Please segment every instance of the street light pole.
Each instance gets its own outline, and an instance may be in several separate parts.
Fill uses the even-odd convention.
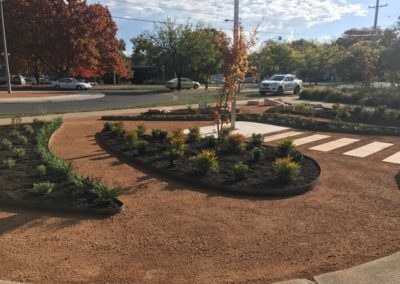
[[[234,39],[234,49],[235,51],[238,47],[239,37],[239,0],[235,0],[234,5],[234,33],[233,37]],[[234,95],[231,106],[231,126],[234,130],[236,123],[236,94],[234,94]]]
[[[11,84],[11,79],[9,66],[9,62],[8,58],[10,54],[8,53],[7,49],[6,36],[5,25],[3,7],[3,2],[6,0],[0,0],[0,11],[2,22],[2,31],[3,43],[4,51],[2,54],[5,58],[6,71],[7,81],[7,90],[10,95],[12,93]]]

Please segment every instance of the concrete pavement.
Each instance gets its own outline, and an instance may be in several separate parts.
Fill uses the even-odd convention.
[[[41,97],[37,97],[15,98],[0,98],[0,103],[39,103],[58,102],[77,101],[90,100],[102,98],[106,95],[103,94],[74,94],[70,95],[52,96]]]

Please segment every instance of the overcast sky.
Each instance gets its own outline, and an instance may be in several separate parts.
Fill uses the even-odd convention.
[[[301,38],[313,39],[328,41],[341,35],[346,30],[350,28],[372,27],[374,19],[374,9],[369,9],[368,5],[375,4],[376,0],[240,0],[240,17],[245,30],[250,30],[259,24],[259,42],[279,36],[285,41],[289,41]],[[189,0],[88,0],[89,3],[100,3],[108,6],[119,28],[118,37],[123,38],[127,43],[127,53],[131,53],[130,39],[145,30],[152,30],[154,23],[120,19],[114,17],[123,17],[155,21],[163,21],[168,17],[175,19],[177,23],[184,23],[189,17],[194,24],[199,21],[208,26],[231,32],[233,23],[223,21],[233,18],[233,0],[224,1],[208,0],[197,1]],[[392,25],[400,14],[400,0],[380,0],[381,4],[388,3],[388,7],[381,8],[379,16],[379,26],[386,27]]]

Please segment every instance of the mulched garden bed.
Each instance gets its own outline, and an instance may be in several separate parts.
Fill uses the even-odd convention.
[[[301,169],[300,178],[285,184],[280,183],[276,181],[272,165],[276,158],[274,148],[269,146],[265,146],[265,156],[260,162],[251,162],[251,152],[248,145],[246,150],[240,154],[233,154],[222,151],[218,154],[218,172],[205,175],[200,175],[192,170],[190,158],[207,148],[205,142],[201,141],[187,144],[187,150],[184,156],[177,161],[175,166],[171,166],[167,158],[166,153],[172,144],[167,140],[162,142],[154,140],[152,136],[146,135],[141,139],[148,141],[149,144],[144,154],[140,155],[134,150],[129,150],[123,138],[114,134],[112,131],[103,131],[97,134],[97,139],[101,146],[125,162],[132,164],[159,176],[171,177],[202,188],[241,193],[270,196],[280,196],[301,194],[311,189],[318,183],[321,170],[317,162],[305,155],[300,163]],[[236,180],[234,175],[233,168],[236,163],[242,161],[249,165],[249,170],[247,179],[240,181]]]
[[[13,143],[13,148],[21,148],[25,149],[26,154],[19,158],[13,157],[12,149],[6,149],[0,145],[0,205],[13,206],[50,210],[73,212],[81,212],[97,214],[111,214],[118,213],[122,207],[122,203],[118,200],[113,200],[105,201],[99,200],[97,193],[83,188],[79,188],[62,173],[45,164],[37,150],[37,134],[44,125],[40,123],[31,125],[34,131],[32,134],[24,131],[23,125],[17,126],[0,126],[0,141],[6,138]],[[35,183],[47,182],[55,183],[52,191],[46,194],[41,194],[32,190]],[[27,143],[18,145],[17,141],[9,133],[16,131],[27,138]],[[15,166],[11,168],[7,168],[3,162],[6,159],[12,157],[16,161]],[[39,174],[38,165],[46,165],[46,173],[43,175]]]

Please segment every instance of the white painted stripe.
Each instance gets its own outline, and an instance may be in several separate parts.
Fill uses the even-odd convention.
[[[297,139],[293,141],[293,142],[295,146],[299,146],[305,144],[320,140],[325,139],[331,137],[327,135],[318,134],[314,134],[316,135],[313,135]]]
[[[400,152],[397,153],[383,160],[385,162],[393,163],[398,164],[400,164]]]
[[[389,147],[393,145],[394,144],[389,143],[379,142],[373,142],[366,145],[347,152],[343,154],[345,155],[357,157],[366,157],[378,152]]]
[[[290,131],[288,132],[282,133],[270,136],[268,136],[264,138],[264,142],[268,142],[278,140],[285,138],[294,136],[299,135],[305,133],[303,132]]]
[[[312,150],[320,151],[322,152],[326,152],[343,147],[359,141],[359,139],[344,138],[340,138],[342,139],[339,139],[329,142],[310,148]]]

